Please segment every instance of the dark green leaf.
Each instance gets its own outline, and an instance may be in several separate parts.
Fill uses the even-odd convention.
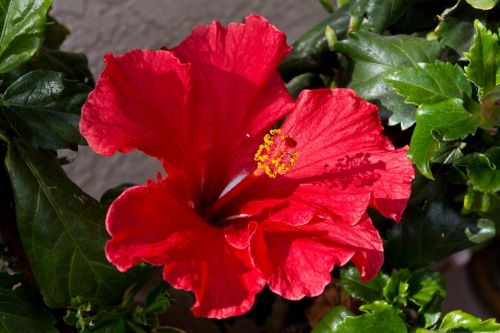
[[[46,14],[53,0],[0,0],[0,22],[2,29],[0,36],[0,73],[5,73],[17,67],[31,58],[43,43],[44,37],[44,31],[46,27]]]
[[[481,216],[485,218],[490,219],[497,223],[500,227],[500,197],[498,193],[486,193],[473,190],[469,188],[465,195],[464,199],[463,208],[463,213],[466,214],[473,212],[477,212]]]
[[[448,141],[463,138],[470,134],[474,134],[480,121],[479,117],[468,112],[462,105],[462,100],[457,98],[453,98],[434,104],[428,105],[424,104],[419,107],[417,111],[417,125],[413,134],[408,152],[409,157],[417,167],[422,174],[431,179],[433,179],[429,164],[440,150],[439,142],[435,135],[440,136],[442,140]]]
[[[53,17],[48,16],[49,23],[45,31],[45,41],[44,45],[48,48],[54,49],[58,49],[70,33],[69,29],[65,26],[53,18]]]
[[[474,215],[465,216],[460,214],[455,207],[446,202],[440,201],[431,202],[423,209],[414,207],[412,212],[408,210],[401,223],[393,227],[388,233],[388,239],[384,245],[385,251],[385,264],[391,267],[408,267],[412,268],[424,266],[434,261],[440,260],[456,252],[474,245],[466,235],[466,229],[475,234],[479,232],[478,217]]]
[[[495,7],[499,1],[500,0],[466,0],[472,7],[483,10],[487,10],[491,9]]]
[[[387,275],[381,272],[373,279],[367,283],[363,283],[359,274],[359,271],[354,267],[349,267],[351,268],[341,270],[341,281],[343,290],[352,297],[354,298],[363,300],[367,302],[372,302],[383,299],[383,289],[386,284],[388,279]]]
[[[30,62],[28,66],[30,70],[40,69],[60,72],[64,74],[66,78],[74,80],[93,86],[94,82],[92,75],[88,67],[88,61],[85,54],[68,52],[42,47],[40,50]]]
[[[500,332],[500,324],[495,321],[495,319],[491,319],[483,321],[481,319],[459,310],[448,313],[444,318],[441,323],[439,332],[456,332],[465,331],[474,333],[475,332],[479,333],[488,332]]]
[[[354,0],[352,3],[350,12],[352,17],[351,22],[352,30],[356,30],[361,29],[375,32],[376,33],[382,33],[387,28],[396,22],[403,14],[412,1],[408,0]]]
[[[417,107],[413,105],[404,102],[404,98],[396,94],[391,94],[386,97],[380,99],[381,104],[386,108],[391,111],[391,115],[388,121],[389,126],[394,126],[399,124],[402,130],[405,130],[411,127],[416,121],[416,111]]]
[[[298,75],[308,72],[320,73],[323,68],[330,68],[335,61],[333,53],[329,50],[325,34],[325,30],[327,26],[333,28],[339,40],[346,37],[350,17],[348,11],[348,6],[343,6],[329,17],[308,31],[293,44],[293,49],[279,66],[279,70],[285,81],[287,81]]]
[[[134,186],[135,186],[135,184],[129,183],[125,183],[113,188],[112,188],[108,190],[102,195],[100,199],[100,203],[106,206],[108,206],[124,191],[128,188]]]
[[[10,176],[14,193],[19,234],[46,304],[52,307],[60,307],[67,306],[72,298],[79,296],[95,304],[112,303],[120,299],[124,291],[130,284],[130,275],[120,273],[105,260],[104,245],[108,237],[104,228],[104,209],[93,199],[84,193],[68,179],[53,156],[36,150],[26,145],[21,141],[10,141],[6,162],[6,166]]]
[[[444,101],[450,98],[463,98],[463,94],[470,97],[471,93],[471,86],[464,74],[463,70],[457,65],[437,61],[433,64],[425,63],[418,64],[414,67],[405,68],[388,75],[385,79],[386,83],[397,91],[401,95],[405,97],[407,103],[412,103],[417,105],[426,104],[432,104]]]
[[[466,174],[465,178],[468,179],[468,183],[475,191],[491,193],[500,192],[500,147],[493,147],[484,153],[475,153],[467,155],[455,163],[455,166],[466,169]]]
[[[359,316],[351,316],[343,309],[337,310],[338,307],[333,310],[338,312],[332,317],[332,313],[326,317],[315,327],[311,333],[346,333],[359,332],[382,333],[404,333],[408,331],[405,323],[399,315],[399,310],[384,302],[378,301],[373,303],[361,306],[360,310],[366,313]]]
[[[500,83],[500,47],[498,44],[498,35],[488,30],[480,21],[476,20],[474,23],[476,32],[473,44],[470,50],[464,54],[470,62],[465,71],[468,79],[476,84],[479,89],[479,95],[481,96]]]
[[[382,36],[368,32],[362,31],[349,33],[349,38],[335,44],[336,51],[345,54],[355,61],[355,66],[352,79],[349,87],[355,90],[362,97],[368,99],[379,99],[394,93],[386,84],[383,79],[388,75],[402,68],[415,65],[422,62],[432,62],[439,56],[440,48],[438,41],[428,41],[424,39],[405,35],[389,36]]]
[[[29,73],[16,80],[5,92],[3,113],[8,120],[12,128],[23,138],[31,138],[33,146],[47,149],[66,148],[76,149],[77,145],[85,143],[79,132],[80,110],[86,98],[89,88],[77,82],[64,79],[61,73],[37,70]]]
[[[326,11],[331,14],[334,12],[334,9],[330,0],[319,0],[321,4]]]
[[[441,307],[446,295],[444,278],[440,273],[431,271],[427,269],[421,269],[414,272],[408,281],[409,285],[409,300],[418,306],[418,318],[420,323],[425,327],[429,327],[435,324],[439,320],[441,313]]]
[[[0,272],[0,331],[6,333],[36,333],[57,332],[54,326],[56,322],[55,318],[44,308],[39,296],[28,286],[23,284],[19,276],[11,276],[4,272]]]
[[[469,50],[473,43],[475,27],[473,22],[475,19],[486,20],[486,12],[473,9],[462,0],[457,2],[455,6],[446,11],[441,17],[441,19],[435,31],[436,34],[442,45],[449,47],[457,52],[457,53],[462,60],[464,51]]]

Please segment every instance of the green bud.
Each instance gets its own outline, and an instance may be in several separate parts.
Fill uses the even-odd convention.
[[[496,86],[495,88],[491,89],[488,93],[484,95],[481,102],[482,106],[482,115],[484,119],[490,123],[495,127],[500,127],[500,86]]]

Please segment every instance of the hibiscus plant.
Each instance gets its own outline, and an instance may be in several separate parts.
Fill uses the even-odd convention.
[[[1,0],[0,71],[0,151],[5,162],[1,172],[0,332],[184,332],[169,321],[175,303],[189,302],[186,318],[203,317],[221,332],[500,332],[500,324],[493,318],[484,320],[458,309],[444,314],[441,307],[447,292],[442,271],[450,257],[463,249],[472,255],[468,270],[478,292],[494,315],[500,315],[498,228],[500,224],[500,60],[498,0],[320,0],[330,16],[289,46],[284,33],[258,14],[224,27],[218,22],[197,27],[176,47],[104,55],[105,67],[95,82],[84,55],[59,49],[69,30],[48,14],[52,0]],[[66,176],[63,165],[70,163],[81,145],[88,145],[96,154],[109,155],[137,150],[159,160],[163,168],[145,184],[125,185],[108,190],[98,201],[84,192]],[[253,321],[255,329],[246,331],[236,323],[243,318]],[[191,301],[176,300],[180,289],[190,291]]]

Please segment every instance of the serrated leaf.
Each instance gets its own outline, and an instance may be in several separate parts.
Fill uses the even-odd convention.
[[[5,92],[2,110],[11,127],[20,137],[29,138],[34,146],[49,149],[69,148],[76,149],[77,145],[85,143],[79,132],[80,109],[86,98],[90,88],[77,82],[64,79],[61,73],[38,70],[24,75],[14,82]]]
[[[469,65],[465,67],[465,71],[467,78],[478,86],[479,92],[479,96],[481,96],[500,83],[500,47],[498,44],[498,35],[489,31],[478,19],[474,23],[476,33],[475,34],[473,44],[469,52],[464,53],[465,57],[470,61]]]
[[[468,184],[476,191],[488,193],[500,192],[500,147],[493,147],[484,153],[475,153],[467,155],[455,162],[455,166],[461,169],[465,169],[466,173],[465,177],[468,181]]]
[[[0,35],[0,73],[5,73],[28,61],[42,45],[44,40],[44,33],[46,26],[46,14],[53,0],[0,0],[0,24],[2,28]]]
[[[311,333],[344,333],[359,332],[382,333],[404,333],[408,331],[405,323],[399,315],[399,309],[381,301],[372,303],[361,306],[360,310],[366,313],[359,316],[351,316],[343,307],[337,307],[314,328]]]
[[[457,65],[437,61],[431,64],[422,63],[418,64],[414,67],[405,68],[388,75],[385,79],[386,83],[394,89],[401,95],[405,97],[407,103],[412,103],[417,105],[438,103],[446,100],[450,98],[455,98],[462,99],[464,94],[470,97],[471,93],[471,86],[464,74],[463,70]]]
[[[432,173],[430,169],[430,163],[439,151],[439,142],[435,137],[435,132],[444,140],[449,141],[464,138],[470,134],[474,134],[478,126],[480,121],[479,117],[468,112],[462,105],[462,99],[454,98],[430,105],[424,104],[419,107],[417,111],[417,124],[410,143],[410,148],[408,151],[408,156],[417,167],[422,174],[428,178],[433,179]]]
[[[23,283],[18,275],[11,276],[4,272],[0,272],[0,332],[13,333],[19,332],[28,333],[54,333],[58,332],[54,326],[56,321],[49,311],[44,308],[39,296],[28,286]]]
[[[481,319],[460,310],[456,310],[445,315],[439,327],[440,331],[444,333],[449,332],[458,332],[461,330],[474,333],[493,332],[500,332],[500,324],[496,322],[494,318],[483,321]]]
[[[38,151],[20,141],[10,140],[8,146],[6,167],[10,176],[16,205],[16,215],[20,237],[45,302],[49,307],[68,307],[72,298],[79,296],[95,304],[110,304],[120,299],[124,291],[130,284],[130,275],[120,273],[105,260],[104,245],[108,237],[104,228],[104,209],[93,199],[80,190],[76,185],[69,180],[52,155]]]
[[[417,107],[413,105],[404,102],[404,98],[396,94],[393,94],[389,96],[380,99],[381,104],[386,108],[392,112],[392,114],[389,118],[388,123],[389,126],[394,126],[399,124],[403,131],[411,127],[416,121],[416,113]]]
[[[472,7],[483,10],[488,10],[493,8],[498,4],[499,0],[466,0],[466,2],[470,4]]]
[[[465,216],[459,213],[456,207],[445,201],[434,201],[428,203],[424,210],[414,207],[412,212],[407,212],[400,224],[396,225],[388,231],[387,240],[384,245],[386,266],[395,267],[404,267],[413,268],[425,266],[432,262],[440,260],[456,252],[475,245],[467,236],[465,232],[467,228],[475,234],[481,230],[478,224],[479,218],[473,214]]]
[[[387,275],[381,272],[373,279],[367,283],[363,283],[359,274],[359,271],[354,267],[349,267],[351,268],[341,270],[341,282],[343,290],[352,297],[354,298],[363,300],[367,302],[372,302],[383,299],[383,289],[386,284],[388,279]]]
[[[430,41],[420,38],[405,35],[387,36],[382,36],[364,31],[349,33],[349,38],[335,43],[335,50],[349,56],[355,63],[352,80],[349,87],[355,90],[362,97],[366,99],[379,99],[394,92],[384,82],[384,77],[404,67],[415,65],[422,62],[432,62],[439,56],[440,48],[438,41]]]
[[[377,33],[382,33],[387,28],[396,22],[404,13],[407,8],[412,2],[408,0],[356,0],[352,2],[350,12],[352,17],[351,22],[351,26],[353,30],[363,29]]]

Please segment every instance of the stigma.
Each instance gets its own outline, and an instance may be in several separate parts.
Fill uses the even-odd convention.
[[[253,159],[257,162],[257,167],[255,174],[259,175],[263,173],[267,174],[271,178],[275,178],[279,175],[283,175],[289,172],[296,162],[298,155],[296,151],[297,142],[289,136],[281,134],[281,129],[274,129],[264,136],[264,143],[260,145]]]

